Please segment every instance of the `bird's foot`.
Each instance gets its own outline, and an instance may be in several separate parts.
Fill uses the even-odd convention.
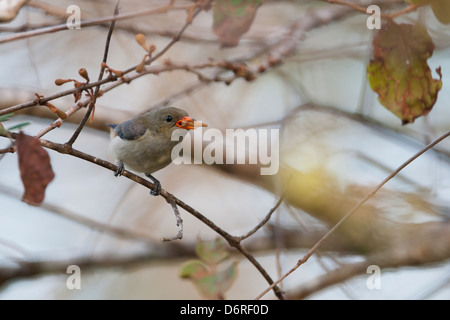
[[[150,194],[156,196],[158,196],[159,195],[162,188],[160,182],[150,174],[146,174],[147,177],[151,179],[154,184],[155,185],[153,190],[150,191]]]
[[[117,162],[117,167],[118,167],[116,171],[114,172],[114,176],[117,177],[123,174],[124,168],[124,163],[122,161],[118,161],[120,162]]]

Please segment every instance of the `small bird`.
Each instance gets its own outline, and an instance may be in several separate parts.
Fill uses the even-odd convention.
[[[111,143],[110,148],[117,162],[118,169],[114,174],[116,177],[121,175],[125,167],[134,171],[143,173],[152,180],[155,185],[154,190],[151,190],[151,194],[157,196],[161,190],[161,183],[151,174],[169,165],[172,162],[171,155],[172,148],[180,142],[178,141],[172,141],[171,138],[173,132],[178,129],[186,129],[186,134],[190,129],[194,129],[194,123],[195,119],[190,118],[186,111],[173,107],[165,107],[153,109],[137,117],[119,124],[107,124],[111,129]],[[200,126],[207,127],[203,122]]]

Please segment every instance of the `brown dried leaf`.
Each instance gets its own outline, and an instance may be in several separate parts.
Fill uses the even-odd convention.
[[[53,179],[55,175],[52,169],[49,156],[46,150],[41,145],[38,139],[27,135],[22,132],[20,132],[16,140],[17,150],[21,177],[25,190],[22,199],[24,201],[31,205],[39,206],[43,201],[45,197],[45,191],[47,186]]]

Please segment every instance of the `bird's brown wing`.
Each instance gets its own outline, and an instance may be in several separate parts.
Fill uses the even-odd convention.
[[[116,126],[115,126],[114,130],[117,135],[118,136],[122,139],[129,140],[134,140],[140,137],[146,132],[147,128],[142,122],[137,119],[133,119],[124,122]]]

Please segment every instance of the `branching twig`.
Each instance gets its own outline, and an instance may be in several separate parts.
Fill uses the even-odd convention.
[[[173,198],[171,197],[170,197],[166,199],[167,201],[171,206],[174,212],[178,229],[178,232],[176,236],[165,238],[167,237],[162,238],[162,241],[166,242],[179,239],[182,239],[183,235],[183,221],[180,214],[177,206]]]
[[[75,131],[67,143],[71,147],[75,141],[91,115],[95,107],[95,105],[98,95],[99,95],[100,85],[95,86],[95,91],[93,95],[89,97],[90,99],[89,107],[84,117]],[[102,80],[104,74],[105,68],[105,64],[107,60],[109,49],[109,47],[116,20],[114,18],[112,21],[107,35],[103,58],[98,78],[98,81]],[[117,17],[119,10],[119,6],[120,0],[118,0],[115,7],[114,12],[114,17]]]
[[[266,271],[248,250],[241,245],[237,239],[218,226],[198,211],[174,196],[170,193],[162,189],[159,194],[168,201],[173,201],[174,204],[182,208],[209,227],[224,238],[229,244],[243,254],[255,267],[263,276],[270,285],[274,282]],[[41,145],[46,148],[51,149],[63,154],[67,154],[90,162],[115,172],[118,169],[116,165],[104,160],[85,153],[65,144],[61,144],[42,139],[40,139]],[[121,175],[152,190],[154,189],[154,184],[148,180],[143,178],[128,171],[125,169]],[[273,289],[278,298],[283,299],[283,295],[277,286],[274,286]],[[11,133],[12,138],[16,138],[18,134],[14,133]]]
[[[174,11],[187,10],[190,6],[174,6],[171,2],[169,4],[161,7],[138,11],[138,12],[127,13],[117,16],[103,17],[79,22],[81,28],[99,25],[110,22],[114,20],[116,21],[129,19],[138,17],[148,15],[158,14],[170,11]],[[18,40],[21,39],[33,37],[49,33],[52,33],[67,30],[67,23],[51,26],[34,30],[27,31],[19,33],[0,39],[0,44]]]
[[[340,0],[322,0],[333,4],[343,5],[351,8],[356,11],[363,12],[361,13],[366,13],[367,8],[364,7],[357,4],[352,3]]]
[[[81,258],[68,260],[34,261],[15,260],[21,267],[8,267],[0,269],[0,287],[2,286],[8,281],[15,279],[32,277],[37,275],[53,273],[56,274],[65,274],[67,271],[67,267],[74,264],[81,268],[108,268],[121,267],[119,268],[134,266],[159,260],[165,257],[173,255],[169,252],[157,252],[149,251],[143,254],[134,254],[131,257],[115,256],[96,258]]]
[[[397,12],[391,14],[385,15],[386,18],[391,19],[392,19],[399,16],[413,11],[417,9],[418,7],[418,5],[414,4],[410,4],[409,6],[404,9]],[[382,16],[383,18],[383,15]]]
[[[113,171],[117,169],[115,165],[72,148],[72,145],[84,127],[94,108],[102,84],[111,83],[101,91],[105,92],[146,74],[159,73],[164,71],[183,70],[194,74],[205,83],[216,81],[222,81],[228,83],[239,77],[234,68],[238,66],[239,62],[246,67],[244,63],[245,59],[238,59],[233,62],[211,62],[195,65],[168,63],[156,66],[147,66],[141,73],[135,72],[136,66],[126,69],[123,73],[126,77],[120,77],[112,74],[104,80],[103,75],[105,68],[103,64],[97,82],[87,83],[83,86],[15,106],[0,111],[0,115],[6,113],[41,104],[60,97],[89,89],[95,88],[95,93],[84,101],[71,108],[66,114],[70,115],[89,105],[89,108],[74,134],[66,144],[59,144],[45,140],[40,140],[44,147],[88,161]],[[283,295],[277,286],[278,283],[304,263],[331,234],[381,188],[386,183],[406,166],[423,153],[448,136],[448,132],[442,139],[431,144],[424,150],[411,159],[393,173],[343,217],[326,235],[322,237],[298,263],[294,268],[274,283],[265,270],[248,250],[241,245],[241,241],[251,236],[268,221],[273,213],[283,201],[283,195],[262,222],[245,235],[238,237],[234,237],[196,210],[163,189],[160,194],[172,207],[176,218],[178,229],[177,236],[162,239],[166,241],[183,238],[183,226],[178,207],[182,208],[201,221],[228,241],[229,245],[235,248],[250,261],[271,286],[261,296],[273,289],[278,298],[282,299]],[[353,10],[361,11],[361,7],[343,6],[333,10],[318,10],[315,15],[306,15],[291,25],[285,36],[274,45],[256,53],[252,52],[248,59],[252,59],[263,53],[267,55],[266,59],[255,68],[246,69],[249,79],[255,75],[263,72],[268,68],[277,66],[285,58],[292,55],[297,47],[299,41],[303,39],[306,31],[345,16]],[[114,16],[82,22],[82,26],[102,24],[112,21],[106,42],[103,62],[106,62],[109,44],[115,21],[146,14],[150,14],[150,11],[128,14],[118,15],[117,5]],[[167,45],[160,50],[156,55],[149,58],[145,63],[149,65],[164,55],[181,37],[194,18],[203,9],[196,4],[195,10],[183,26]],[[65,30],[65,26],[61,29],[61,26],[53,26],[46,29],[35,30],[18,34],[8,38],[0,39],[0,43],[56,31]],[[218,72],[216,77],[206,77],[200,69],[209,68],[221,68],[219,72],[232,71],[236,74],[229,78],[221,78]],[[151,182],[124,170],[124,176],[148,188],[154,189]],[[168,5],[155,9],[151,9],[151,14],[181,9],[185,10],[188,7],[175,7],[173,0]],[[63,119],[59,119],[42,131],[37,135],[40,137],[62,123]],[[415,9],[409,7],[395,14],[398,15]],[[39,273],[39,269],[25,272],[27,275]],[[326,0],[333,3],[346,4],[342,1]]]
[[[69,117],[82,108],[89,106],[91,110],[92,103],[98,96],[100,85],[118,80],[118,75],[112,74],[104,79],[99,78],[98,82],[87,83],[82,86],[61,92],[47,97],[43,97],[24,103],[0,110],[0,115],[18,111],[22,109],[38,105],[42,105],[51,100],[86,90],[95,87],[95,92],[94,97],[89,97],[84,101],[76,104],[67,111],[67,117]],[[205,63],[190,68],[185,65],[179,65],[167,64],[163,66],[147,67],[144,71],[139,73],[135,72],[132,76],[126,77],[122,76],[120,81],[114,83],[106,88],[102,89],[103,93],[107,92],[124,83],[129,83],[133,80],[147,74],[158,74],[165,71],[178,70],[185,70],[200,75],[194,70],[198,68],[202,69],[208,67],[214,67],[218,65],[216,62]],[[202,10],[198,8],[193,14],[190,20],[186,22],[174,38],[159,52],[154,56],[146,61],[146,64],[150,64],[169,50],[181,37],[186,28],[192,23],[192,19]],[[64,121],[63,119],[57,119],[49,126],[38,133],[35,137],[41,137],[55,128],[61,126]],[[79,133],[80,129],[84,126],[91,113],[88,111],[74,134],[67,144],[72,145]],[[111,35],[112,27],[109,32],[107,42],[105,49],[104,62],[106,62],[107,51]],[[136,70],[136,65],[123,71],[123,76]],[[101,76],[105,66],[102,63]],[[210,81],[217,81],[215,78]]]
[[[353,10],[367,14],[372,14],[367,12],[367,8],[361,5],[356,4],[340,0],[322,0],[320,1],[325,1],[332,4],[337,4],[341,5],[346,6],[353,9]],[[399,16],[410,12],[416,10],[419,6],[415,4],[410,4],[409,6],[397,12],[391,13],[392,14],[387,14],[381,13],[380,17],[386,19],[392,19]]]
[[[276,204],[269,212],[263,220],[255,227],[246,234],[236,238],[239,242],[251,236],[269,221],[272,215],[277,209],[280,206],[284,199],[284,195],[282,195],[279,199]]]
[[[256,297],[257,300],[261,298],[276,285],[279,283],[296,270],[310,258],[322,244],[324,242],[350,217],[359,209],[371,198],[389,181],[394,177],[407,166],[418,158],[427,151],[445,139],[450,136],[450,130],[443,135],[438,138],[426,146],[406,161],[387,177],[370,192],[362,199],[339,220],[314,246],[306,253],[302,259],[298,260],[297,264],[265,290],[261,294]]]

